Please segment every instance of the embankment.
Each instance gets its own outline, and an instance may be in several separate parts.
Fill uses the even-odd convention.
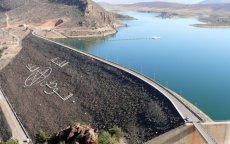
[[[22,41],[22,50],[10,64],[1,71],[0,76],[0,83],[23,124],[33,140],[35,135],[38,130],[42,129],[50,133],[54,133],[65,127],[74,120],[89,123],[95,128],[100,129],[108,129],[114,126],[120,127],[127,133],[126,137],[132,144],[145,142],[153,138],[184,124],[183,120],[171,102],[162,94],[157,90],[138,78],[128,73],[97,60],[75,51],[37,37],[30,34]]]

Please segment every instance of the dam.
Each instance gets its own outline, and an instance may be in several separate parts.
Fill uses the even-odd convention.
[[[175,138],[170,132],[177,131],[179,135],[185,128],[189,131],[188,135],[197,131],[196,135],[200,137],[200,141],[208,143],[218,143],[225,140],[213,136],[213,132],[208,132],[207,127],[200,123],[213,123],[211,119],[194,106],[177,94],[144,76],[133,71],[115,64],[55,42],[45,39],[33,33],[27,36],[22,43],[23,48],[17,56],[0,74],[0,82],[2,89],[12,105],[20,120],[31,137],[32,141],[35,140],[34,136],[39,129],[43,129],[49,132],[53,133],[61,129],[72,120],[85,121],[91,124],[98,129],[107,129],[116,125],[122,128],[127,134],[126,138],[132,143],[154,143],[162,141],[166,136],[168,139],[168,143],[180,143],[184,137]],[[198,128],[205,128],[206,135]],[[225,133],[227,135],[224,139],[229,138],[229,132]],[[184,138],[185,143],[190,141]]]

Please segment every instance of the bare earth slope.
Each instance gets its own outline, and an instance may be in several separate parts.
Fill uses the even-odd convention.
[[[52,33],[52,31],[61,34],[58,36],[66,37],[83,36],[88,34],[88,31],[93,31],[91,35],[98,34],[97,29],[105,29],[111,33],[116,33],[116,28],[119,24],[119,23],[112,14],[106,11],[94,2],[90,0],[0,0],[0,9],[8,14],[9,18],[9,22],[12,27],[18,27],[19,25],[23,25],[28,27],[32,29],[46,30],[48,32]],[[79,32],[80,30],[84,30],[84,32]],[[103,33],[104,31],[100,32]]]
[[[45,41],[30,35],[22,41],[22,50],[17,56],[0,74],[0,82],[5,92],[20,118],[23,124],[28,131],[33,140],[36,132],[41,129],[53,133],[68,125],[72,120],[81,121],[92,124],[93,128],[104,129],[108,129],[117,126],[122,128],[127,134],[127,138],[131,144],[142,143],[154,137],[166,132],[183,124],[183,120],[178,113],[170,101],[158,91],[137,78],[127,73],[96,60],[83,55],[53,43]],[[66,101],[62,100],[66,98]]]

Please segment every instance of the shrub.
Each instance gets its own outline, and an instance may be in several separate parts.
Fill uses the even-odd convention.
[[[7,141],[6,144],[19,144],[18,140],[14,139],[11,139]]]
[[[98,140],[99,144],[110,144],[111,135],[107,132],[105,131],[103,131],[99,133],[99,135]]]
[[[70,121],[68,125],[71,127],[72,127],[78,122],[74,121]]]
[[[0,49],[0,58],[2,56],[4,49]]]
[[[36,135],[36,142],[39,144],[43,144],[48,141],[50,137],[49,134],[48,134],[42,130],[39,130],[37,134]]]
[[[57,144],[65,144],[65,141],[61,141]]]
[[[111,135],[111,133],[106,131],[102,131],[99,133],[98,142],[100,144],[117,144],[120,140],[121,137],[118,138],[117,132],[119,132],[119,135],[121,130],[117,128],[114,128],[112,129],[111,130],[112,133],[113,131],[114,135]]]
[[[110,136],[111,135],[114,139],[115,137],[115,140],[119,142],[120,140],[124,135],[124,134],[121,129],[122,128],[115,127],[111,129],[109,129]]]

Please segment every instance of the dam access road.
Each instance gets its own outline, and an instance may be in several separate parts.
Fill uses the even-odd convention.
[[[130,74],[136,77],[150,85],[155,88],[170,100],[177,110],[181,116],[185,121],[186,122],[193,123],[196,128],[208,144],[217,144],[217,143],[214,139],[203,127],[200,123],[203,122],[208,121],[212,121],[212,120],[199,110],[197,109],[199,111],[194,111],[193,112],[194,108],[190,108],[189,106],[182,102],[183,101],[179,98],[180,96],[156,82],[134,71],[119,65],[103,59],[83,52],[75,49],[73,48],[57,42],[47,39],[44,37],[37,35],[35,31],[32,32],[33,35],[43,39],[62,46],[87,56],[100,61],[104,63],[112,66],[129,73]]]
[[[8,102],[7,99],[4,94],[1,87],[0,88],[0,107],[1,107],[6,119],[8,123],[12,133],[12,137],[13,139],[17,139],[19,142],[19,144],[21,144],[25,142],[28,143],[29,141],[28,136],[27,138],[27,133],[25,132],[23,127],[16,115],[15,111],[13,110],[11,106]]]

